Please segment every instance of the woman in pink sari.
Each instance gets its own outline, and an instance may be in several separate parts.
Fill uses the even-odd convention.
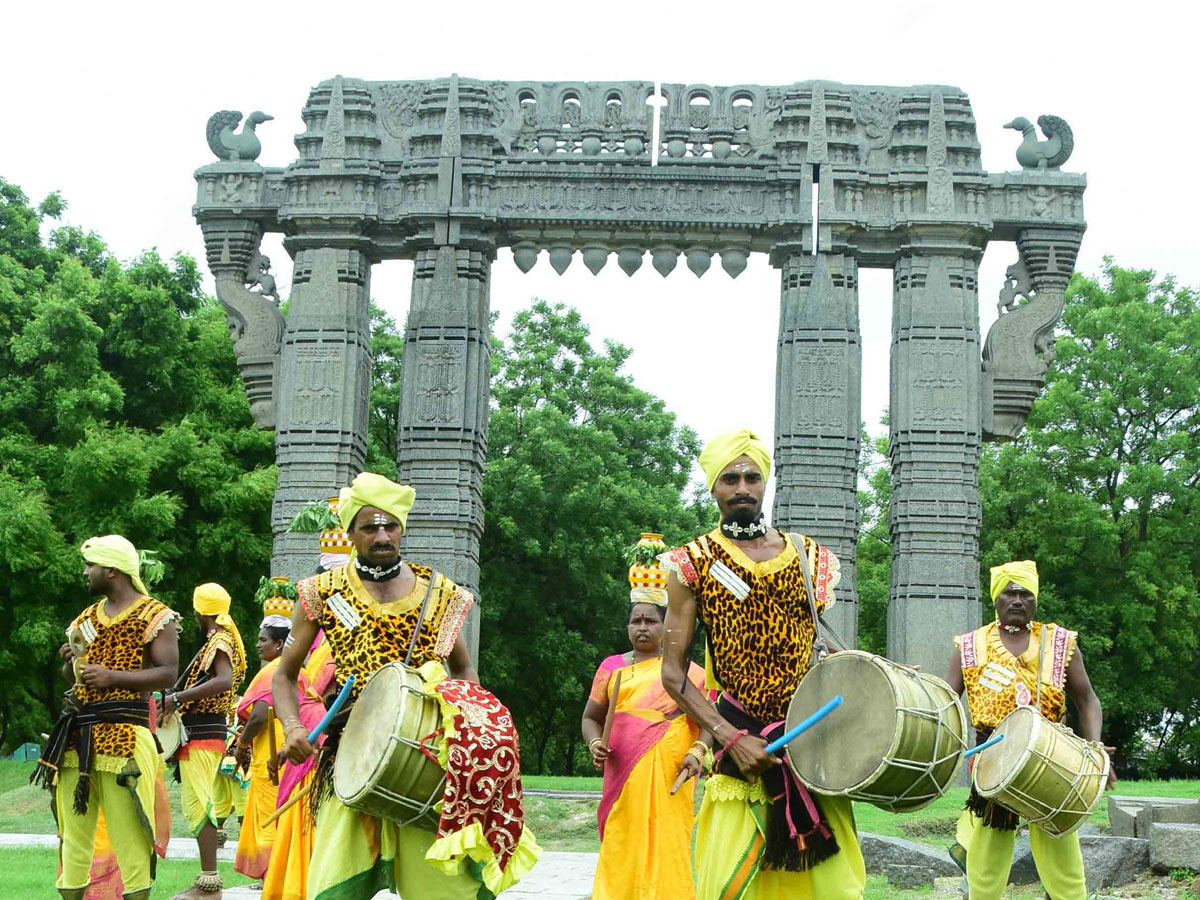
[[[597,816],[601,841],[593,891],[596,900],[691,900],[694,896],[691,866],[694,780],[701,772],[710,738],[680,712],[661,684],[661,648],[666,605],[665,574],[657,565],[656,553],[666,551],[660,535],[644,534],[634,551],[634,565],[630,568],[631,603],[627,629],[633,650],[606,658],[597,670],[583,717],[582,731],[596,765],[604,771],[603,793]],[[703,691],[704,671],[693,663],[688,677]],[[603,733],[611,710],[611,730],[606,744]]]

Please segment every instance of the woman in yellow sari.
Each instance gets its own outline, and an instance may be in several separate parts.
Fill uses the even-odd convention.
[[[234,870],[255,879],[263,878],[267,870],[276,833],[275,823],[263,824],[275,811],[279,785],[267,769],[273,755],[272,750],[283,746],[283,728],[269,713],[272,709],[272,679],[290,631],[290,619],[287,614],[293,603],[286,597],[268,597],[264,603],[265,617],[260,627],[257,643],[258,654],[264,664],[244,693],[237,710],[238,718],[245,723],[237,743],[238,763],[248,769],[250,785],[234,863]]]
[[[583,737],[588,741],[595,764],[605,772],[598,818],[601,843],[592,896],[597,900],[691,900],[694,896],[692,876],[693,777],[700,774],[710,738],[677,708],[661,684],[661,649],[666,603],[666,577],[654,556],[667,550],[660,535],[644,534],[632,553],[634,565],[630,567],[631,603],[627,627],[632,651],[606,658],[596,672],[582,722]],[[688,677],[703,691],[704,671],[693,663]]]

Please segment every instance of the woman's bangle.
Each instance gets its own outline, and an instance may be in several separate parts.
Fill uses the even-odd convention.
[[[691,746],[690,750],[697,750],[701,757],[705,756],[710,748],[702,740],[695,740]]]
[[[604,743],[602,738],[595,738],[588,742],[589,752],[593,751],[596,744]]]

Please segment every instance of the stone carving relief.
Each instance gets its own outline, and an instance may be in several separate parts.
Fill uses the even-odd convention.
[[[874,164],[887,165],[886,153],[872,157],[873,151],[885,151],[890,144],[898,119],[901,98],[897,93],[880,90],[855,90],[850,93],[852,111],[856,121],[863,127],[859,144],[860,165],[865,167]]]
[[[341,389],[336,377],[340,369],[340,350],[335,347],[297,347],[295,351],[296,357],[296,382],[293,397],[292,426],[312,428],[338,424]]]
[[[407,155],[407,135],[417,122],[417,108],[427,89],[429,82],[385,82],[377,85],[378,105],[382,113],[382,123],[388,134],[402,142],[401,146]]]
[[[446,340],[420,345],[420,358],[417,418],[424,423],[432,425],[446,425],[459,423],[461,416],[461,386],[463,382],[464,347]]]
[[[1035,400],[1044,385],[1047,371],[1054,358],[1054,330],[1064,307],[1064,291],[1075,261],[1081,235],[1065,231],[1026,229],[1018,238],[1018,261],[1008,267],[998,303],[999,318],[989,331],[983,350],[985,436],[993,440],[1012,440],[1018,435]]]
[[[926,207],[927,212],[934,215],[944,215],[953,213],[955,209],[952,171],[947,166],[947,140],[944,101],[941,91],[933,93],[930,103],[927,158],[929,170]]]
[[[965,369],[962,350],[943,346],[931,347],[914,346],[911,361],[913,366],[912,379],[913,424],[941,426],[950,424],[961,425],[965,420],[966,411],[965,378]]]
[[[660,156],[661,162],[722,161],[740,161],[776,158],[775,147],[777,141],[776,126],[783,111],[784,93],[781,89],[746,85],[727,87],[700,85],[666,84],[663,89],[667,102],[662,114]]]
[[[236,221],[205,223],[203,227],[210,267],[215,277],[216,294],[226,313],[228,328],[254,420],[260,428],[273,429],[275,425],[275,380],[278,364],[278,354],[285,323],[279,308],[279,296],[269,271],[269,262],[258,250],[259,234],[256,226]],[[248,289],[248,285],[257,286],[257,291]]]
[[[248,268],[246,285],[250,289],[250,293],[256,293],[265,299],[272,300],[277,306],[281,301],[274,278],[270,273],[271,264],[268,257],[257,251],[252,257]],[[253,288],[258,288],[257,292]]]
[[[844,430],[846,425],[847,368],[845,364],[845,350],[840,348],[818,347],[797,344],[793,379],[795,384],[794,429],[800,431]]]
[[[651,108],[646,104],[654,86],[646,82],[580,82],[576,83],[491,82],[487,89],[491,112],[492,136],[499,151],[507,157],[571,155],[586,157],[618,156],[645,159],[653,125]]]

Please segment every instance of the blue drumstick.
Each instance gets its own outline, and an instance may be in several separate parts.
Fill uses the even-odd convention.
[[[307,739],[310,744],[314,743],[326,729],[334,717],[340,710],[348,699],[356,679],[354,674],[350,674],[346,682],[322,719],[314,729],[308,734]]]
[[[971,749],[967,750],[963,755],[963,759],[973,756],[1003,740],[1005,735],[1002,733],[992,737],[984,742]]]
[[[825,704],[815,712],[774,741],[766,746],[765,753],[772,754],[778,752],[799,735],[810,728],[843,703],[843,696],[839,694]]]

